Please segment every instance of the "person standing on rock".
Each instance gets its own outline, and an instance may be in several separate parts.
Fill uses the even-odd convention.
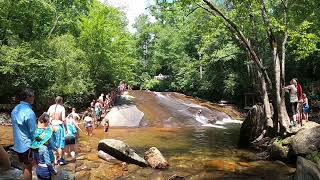
[[[32,179],[32,155],[30,147],[36,127],[36,115],[32,109],[32,105],[34,102],[35,97],[34,96],[34,91],[31,89],[24,89],[20,94],[20,99],[21,99],[20,103],[13,109],[11,113],[12,121],[13,132],[14,148],[18,155],[19,161],[23,163],[24,168],[23,173],[23,179],[28,180]]]
[[[290,85],[289,85],[283,88],[286,90],[289,90],[290,99],[291,109],[292,107],[293,121],[293,126],[296,126],[298,113],[297,109],[298,103],[297,87],[297,83],[295,79],[293,79],[290,81]]]
[[[55,164],[59,163],[60,165],[64,165],[65,163],[65,161],[63,157],[64,156],[65,140],[66,123],[65,122],[65,109],[63,105],[63,99],[61,96],[57,96],[55,100],[56,103],[55,104],[50,106],[48,110],[48,114],[50,115],[51,119],[51,123],[53,127],[54,131],[53,135],[52,137],[55,144],[57,145],[58,149],[55,153]]]

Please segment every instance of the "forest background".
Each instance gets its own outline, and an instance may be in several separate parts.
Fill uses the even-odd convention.
[[[256,65],[251,61],[247,51],[221,18],[212,12],[203,1],[193,1],[183,0],[168,3],[164,1],[160,1],[148,8],[149,15],[142,15],[137,18],[135,23],[136,33],[130,33],[127,28],[127,21],[124,12],[95,0],[85,1],[80,0],[66,1],[54,0],[50,1],[40,0],[0,0],[0,103],[9,103],[12,97],[23,87],[32,87],[37,93],[36,104],[38,109],[52,101],[57,94],[63,96],[68,106],[88,106],[88,102],[100,93],[105,93],[123,81],[137,89],[147,89],[161,91],[175,91],[213,101],[226,99],[243,106],[244,100],[244,94],[250,92],[259,94],[259,81],[254,73],[257,69]],[[210,2],[216,6],[236,24],[246,37],[250,37],[255,51],[261,59],[268,73],[273,74],[271,51],[260,8],[261,2],[265,3],[266,9],[274,35],[278,39],[284,39],[287,31],[287,40],[284,45],[279,41],[279,49],[285,47],[286,53],[285,71],[286,85],[291,78],[297,77],[310,98],[319,98],[319,91],[311,90],[311,83],[319,81],[320,77],[319,45],[320,2],[316,0],[295,0],[291,1],[281,0],[215,0]],[[160,81],[153,78],[159,74],[168,75],[168,79]],[[150,14],[157,20],[150,21]],[[282,5],[287,1],[287,6]]]

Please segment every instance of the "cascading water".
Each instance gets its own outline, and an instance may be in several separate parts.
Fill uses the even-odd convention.
[[[234,120],[224,113],[209,109],[200,105],[192,103],[193,102],[184,101],[180,99],[170,96],[170,93],[166,93],[154,92],[156,96],[156,100],[161,104],[169,108],[169,110],[173,112],[175,116],[184,117],[182,118],[176,118],[179,119],[183,119],[186,126],[187,125],[196,125],[194,126],[200,125],[205,127],[209,127],[225,129],[227,128],[226,124],[234,123],[239,124],[243,122],[239,120]],[[200,112],[202,113],[197,113]]]

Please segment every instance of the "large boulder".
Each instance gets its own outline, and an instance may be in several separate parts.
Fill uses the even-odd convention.
[[[300,131],[294,136],[293,136],[291,144],[294,154],[298,155],[302,155],[309,154],[315,151],[320,150],[320,126],[317,126],[310,129],[305,129]]]
[[[152,168],[160,169],[164,169],[168,167],[169,165],[169,164],[165,159],[159,150],[155,147],[151,147],[148,151],[145,152],[145,156],[144,157],[145,159],[149,164]]]
[[[117,159],[122,161],[138,165],[142,167],[144,167],[148,166],[146,161],[141,157],[132,149],[126,144],[123,142],[119,140],[111,139],[103,139],[105,140],[101,140],[98,145],[98,149],[99,151],[101,150],[107,153]]]
[[[297,159],[297,167],[294,180],[319,180],[320,178],[320,167],[316,164],[309,160],[305,159],[304,158],[299,156]]]
[[[135,105],[132,104],[128,105],[116,106],[111,109],[105,117],[104,116],[103,122],[108,121],[109,121],[109,126],[114,127],[135,127],[139,126],[140,122],[142,119],[144,115],[144,113],[138,109]]]

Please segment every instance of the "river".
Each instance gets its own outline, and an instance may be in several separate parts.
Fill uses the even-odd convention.
[[[174,175],[180,176],[189,179],[287,179],[296,170],[279,161],[268,161],[258,160],[254,152],[247,150],[237,148],[237,144],[241,125],[241,121],[235,119],[237,112],[228,107],[220,106],[215,104],[185,96],[177,93],[164,93],[141,91],[131,91],[125,97],[130,100],[125,102],[136,105],[138,109],[145,114],[138,126],[134,127],[110,127],[109,132],[105,133],[101,127],[95,129],[93,137],[89,137],[81,133],[79,140],[79,154],[76,163],[76,179],[168,179]],[[132,148],[141,156],[151,147],[157,147],[162,153],[171,166],[166,170],[157,170],[150,168],[145,168],[130,164],[124,167],[122,163],[118,161],[107,162],[97,157],[97,146],[99,141],[105,138],[111,138],[121,140],[128,144]],[[211,124],[206,121],[210,120],[215,120],[216,124]],[[196,114],[201,109],[201,115]]]
[[[87,147],[97,147],[98,141],[104,138],[112,138],[124,141],[126,143],[142,156],[145,151],[154,146],[158,148],[163,154],[170,164],[169,169],[160,171],[149,168],[144,168],[133,165],[129,165],[125,171],[118,166],[100,166],[96,168],[91,168],[90,175],[90,179],[104,179],[102,177],[126,179],[167,179],[175,174],[190,179],[287,179],[294,169],[279,161],[262,161],[256,160],[256,156],[254,152],[247,150],[237,148],[238,137],[241,125],[241,121],[233,119],[225,113],[217,111],[218,107],[229,114],[236,114],[231,110],[222,106],[215,106],[211,103],[195,99],[176,93],[164,93],[141,91],[131,91],[127,97],[144,113],[144,117],[139,127],[123,128],[119,128],[111,127],[109,133],[105,133],[100,129],[96,129],[94,137],[89,137],[81,136],[80,141],[85,143],[84,149],[88,151]],[[215,119],[217,124],[213,125],[202,121],[208,119]],[[200,117],[196,115],[199,109],[203,110]],[[96,153],[96,148],[91,148],[89,153]],[[93,162],[98,160],[92,157]]]

